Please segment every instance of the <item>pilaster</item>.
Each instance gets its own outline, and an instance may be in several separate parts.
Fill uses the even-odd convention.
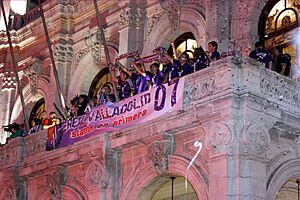
[[[121,54],[136,50],[142,50],[143,48],[145,25],[146,18],[145,9],[145,5],[143,4],[138,4],[136,1],[131,0],[124,2],[120,3],[120,7],[124,7],[121,10],[120,17],[118,22],[119,26],[119,54]],[[126,5],[127,4],[126,8],[124,5]]]

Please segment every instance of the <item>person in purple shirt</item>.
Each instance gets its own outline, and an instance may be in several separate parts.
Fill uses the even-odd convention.
[[[116,74],[112,73],[112,79],[121,89],[121,94],[119,95],[121,100],[126,98],[130,97],[132,92],[131,88],[130,81],[128,81],[129,76],[128,75],[126,72],[127,71],[121,70],[120,73],[120,78],[115,77],[115,75]],[[114,69],[113,70],[114,72]]]
[[[135,70],[137,72],[132,72],[128,71],[124,66],[123,69],[130,77],[130,78],[135,86],[135,90],[134,94],[138,94],[148,90],[150,88],[151,76],[150,72],[146,71],[143,63],[134,63],[131,65]]]
[[[151,83],[152,87],[155,87],[161,85],[163,82],[164,77],[163,73],[159,70],[159,64],[157,63],[153,63],[150,65],[151,77]]]
[[[170,61],[167,62],[172,63],[167,65],[169,65],[168,68],[170,65],[170,70],[167,77],[167,82],[171,84],[173,84],[178,78],[179,80],[180,74],[180,63],[177,59],[177,64],[176,61],[174,65],[175,58],[174,60],[170,55],[169,56],[166,52],[163,56]],[[176,58],[177,58],[175,54],[174,54]]]
[[[180,74],[181,77],[189,74],[193,73],[193,68],[188,63],[189,59],[189,55],[185,52],[184,52],[180,55],[179,59],[179,63],[178,64],[178,60],[174,60],[173,63],[175,65],[179,64],[179,65],[178,69],[179,68],[181,73]]]
[[[255,50],[251,51],[249,55],[250,58],[256,59],[256,60],[264,63],[266,68],[271,69],[272,67],[272,57],[270,53],[265,49],[263,47],[264,44],[263,41],[259,41],[255,43]]]
[[[197,71],[198,71],[205,68],[209,66],[209,59],[202,47],[200,45],[200,47],[195,49],[194,52],[193,57],[194,55],[194,64],[193,62],[194,70]]]
[[[219,59],[221,58],[220,53],[216,50],[218,50],[218,43],[216,41],[212,41],[208,43],[208,51],[210,55],[210,61],[220,60]]]

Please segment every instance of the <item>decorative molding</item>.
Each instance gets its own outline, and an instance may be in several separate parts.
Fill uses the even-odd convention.
[[[14,200],[15,199],[14,196],[13,190],[10,188],[6,188],[8,189],[3,190],[5,189],[2,189],[3,193],[2,191],[0,198],[2,200],[2,199],[5,200]]]
[[[165,9],[165,10],[167,13],[170,24],[171,27],[173,31],[174,31],[179,29],[180,21],[180,7],[177,5],[173,5],[170,7]]]
[[[62,199],[62,186],[66,184],[67,178],[67,168],[63,166],[60,166],[57,171],[52,174],[47,176],[47,183],[49,188],[49,192],[52,199],[55,200],[59,199],[60,200]]]
[[[45,152],[45,145],[46,141],[45,140],[47,131],[43,131],[41,132],[36,134],[30,135],[25,138],[24,139],[24,153],[26,157],[29,156],[35,156],[40,153]]]
[[[101,181],[102,173],[102,167],[101,163],[97,162],[94,162],[90,163],[87,169],[86,176],[85,174],[85,179],[88,184],[93,187],[98,187]]]
[[[249,121],[245,123],[243,132],[242,137],[243,144],[241,146],[243,155],[253,154],[256,155],[260,155],[265,153],[269,147],[271,140],[271,139],[267,130],[265,127],[256,125],[253,121]]]
[[[152,162],[153,169],[159,173],[161,173],[167,171],[169,166],[169,155],[171,154],[172,150],[172,142],[169,140],[165,140],[161,141],[156,141],[151,143],[148,148],[148,157]]]
[[[2,89],[16,89],[16,79],[13,72],[5,72],[4,74],[3,72],[2,79]]]
[[[90,47],[94,45],[95,44],[100,43],[101,39],[100,34],[100,30],[98,29],[91,31],[90,30],[85,33],[84,34],[84,44],[88,47]]]
[[[149,36],[156,24],[160,21],[162,17],[165,13],[162,9],[160,12],[154,14],[150,17],[147,20],[147,36]]]
[[[76,54],[75,59],[75,67],[77,67],[82,58],[90,52],[90,48],[89,47],[85,47],[87,48],[82,49]]]
[[[197,100],[201,99],[208,96],[211,96],[216,89],[215,81],[215,77],[213,76],[209,78],[202,81],[196,83],[190,86],[191,87],[190,92],[190,99],[194,101]]]
[[[120,16],[118,21],[119,27],[120,30],[125,28],[126,27],[136,27],[137,25],[138,12],[136,8],[132,7],[125,9],[121,9],[121,11]]]
[[[75,67],[77,67],[82,58],[90,52],[91,52],[92,57],[95,64],[100,64],[101,62],[101,48],[102,48],[100,44],[101,43],[99,30],[98,29],[95,31],[89,31],[84,34],[84,43],[86,47],[82,49],[76,54],[75,59]],[[72,55],[73,57],[73,54]]]
[[[263,95],[265,95],[268,100],[272,100],[280,104],[285,103],[289,104],[298,108],[300,108],[300,95],[298,91],[297,93],[297,90],[293,88],[293,86],[286,81],[285,78],[282,78],[278,75],[276,79],[274,77],[272,80],[266,75],[261,77],[260,82],[260,90]]]
[[[95,44],[90,47],[90,49],[93,60],[94,63],[98,65],[99,64],[101,63],[101,55],[102,49],[100,44],[98,43]]]
[[[38,81],[37,83],[38,76],[41,72],[41,61],[38,59],[36,59],[32,65],[31,65],[27,68],[23,70],[24,73],[27,78],[28,78],[30,86],[31,92],[33,95],[37,94],[37,87]]]
[[[227,150],[231,140],[232,136],[231,132],[228,126],[222,123],[213,123],[206,127],[207,136],[206,134],[205,141],[205,146],[209,149],[214,153],[216,154],[225,152]]]
[[[145,9],[139,8],[137,8],[137,17],[136,21],[137,19],[136,25],[137,23],[137,27],[141,27],[144,26],[146,19],[146,14],[144,10]]]
[[[57,61],[63,62],[67,61],[71,61],[73,56],[73,48],[71,46],[62,44],[56,45],[53,44],[51,47],[53,52],[54,60]]]

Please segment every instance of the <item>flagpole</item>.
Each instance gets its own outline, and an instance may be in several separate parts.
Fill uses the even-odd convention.
[[[45,19],[44,12],[42,7],[41,0],[38,0],[38,2],[41,14],[43,26],[46,38],[48,48],[50,55],[50,57],[52,65],[53,73],[56,81],[56,85],[59,96],[60,103],[62,107],[63,111],[65,111],[65,103],[61,88],[59,79],[58,74],[56,67],[56,65],[54,59],[53,52],[51,48],[51,42],[48,31]]]
[[[14,74],[17,82],[17,87],[20,97],[22,106],[23,116],[24,114],[25,125],[25,129],[29,131],[28,120],[25,110],[25,105],[23,93],[19,78],[17,68],[17,62],[16,62],[14,54],[13,49],[12,43],[9,30],[5,12],[3,0],[0,0],[1,2],[1,6],[4,19],[6,30],[6,32],[9,44],[10,52],[13,65],[14,70]]]
[[[95,9],[96,10],[97,22],[98,26],[100,30],[100,35],[104,48],[104,50],[106,58],[107,66],[108,66],[111,78],[111,80],[113,80],[112,75],[112,73],[115,73],[112,70],[112,65],[108,49],[106,42],[106,41],[105,37],[102,23],[101,18],[100,12],[98,8],[97,1],[95,0],[93,0]],[[117,101],[119,101],[119,96],[118,98],[116,84],[113,82],[112,81],[114,93]]]

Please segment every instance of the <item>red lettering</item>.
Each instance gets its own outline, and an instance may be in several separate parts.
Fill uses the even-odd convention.
[[[118,125],[118,121],[114,121],[113,123],[113,127],[114,126]]]

